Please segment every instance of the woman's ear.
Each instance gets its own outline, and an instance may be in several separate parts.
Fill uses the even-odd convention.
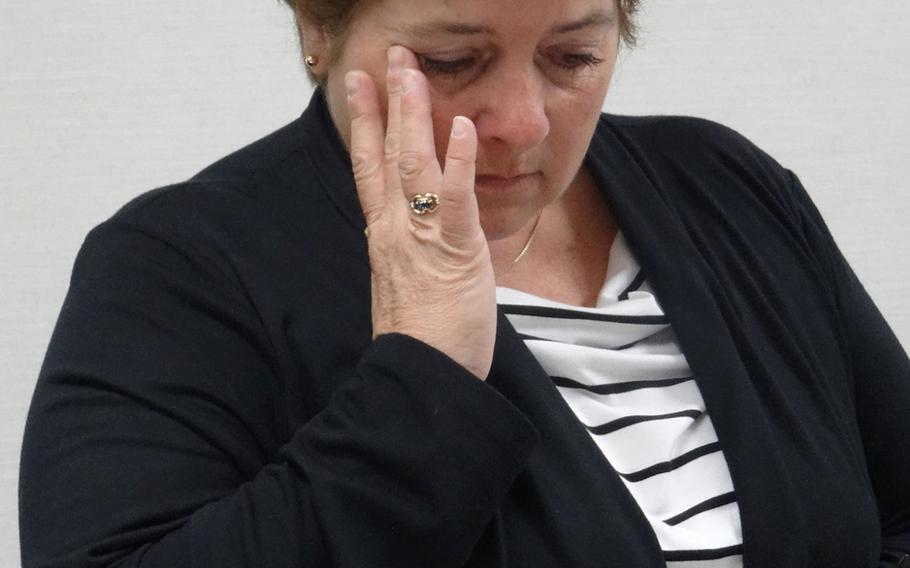
[[[328,48],[327,37],[323,27],[313,24],[298,11],[295,15],[296,22],[301,40],[302,50],[307,62],[308,71],[315,76],[321,76],[324,72],[325,66],[325,62],[328,58]]]

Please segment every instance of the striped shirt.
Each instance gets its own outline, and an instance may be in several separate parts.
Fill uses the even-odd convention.
[[[637,263],[619,233],[612,246],[607,276],[595,307],[588,308],[559,303],[509,288],[497,288],[497,302],[569,405],[650,521],[669,568],[742,568],[742,539],[740,518],[729,470],[699,389],[669,323]]]

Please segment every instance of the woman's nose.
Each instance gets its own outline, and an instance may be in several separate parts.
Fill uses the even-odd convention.
[[[476,124],[479,140],[483,142],[500,144],[513,152],[521,152],[534,147],[542,142],[549,133],[550,125],[546,112],[544,87],[543,82],[531,74],[516,77],[502,78],[496,82],[496,88],[488,94],[484,112],[477,117]]]

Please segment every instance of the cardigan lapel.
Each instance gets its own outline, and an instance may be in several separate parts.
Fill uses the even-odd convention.
[[[612,210],[632,250],[643,268],[676,332],[681,348],[693,370],[729,465],[740,510],[744,537],[744,562],[746,567],[795,567],[809,565],[804,526],[787,472],[748,372],[740,358],[722,311],[723,292],[675,214],[665,188],[660,187],[648,163],[646,151],[612,127],[607,116],[598,127],[585,162]]]
[[[657,539],[648,521],[614,469],[608,463],[588,433],[503,313],[499,309],[493,365],[487,383],[501,393],[526,415],[538,431],[540,440],[523,473],[518,477],[504,504],[501,523],[508,524],[522,517],[520,510],[527,509],[530,503],[542,509],[536,516],[543,516],[549,534],[559,533],[559,537],[538,544],[526,543],[527,550],[519,553],[518,565],[548,565],[544,560],[547,554],[532,552],[538,547],[547,548],[561,546],[553,560],[564,566],[616,566],[659,567],[665,565]],[[511,518],[505,518],[513,508],[520,511]]]
[[[361,236],[366,224],[359,201],[352,173],[352,166],[349,154],[332,120],[322,88],[316,88],[308,107],[298,121],[298,138],[306,150],[305,154],[310,162],[310,168],[318,179],[318,185],[343,216]]]

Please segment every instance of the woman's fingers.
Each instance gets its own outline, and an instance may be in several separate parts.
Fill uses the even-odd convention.
[[[457,118],[453,124],[455,128],[449,142],[444,176],[436,150],[429,85],[413,54],[403,49],[399,96],[401,125],[398,170],[402,193],[408,201],[415,195],[427,192],[436,193],[440,199],[439,211],[432,216],[422,217],[412,216],[411,222],[417,226],[432,226],[440,228],[447,243],[458,247],[481,235],[476,199],[474,191],[475,160],[477,148],[477,138],[473,123],[464,117]]]
[[[398,171],[398,157],[400,152],[402,127],[401,120],[401,92],[402,88],[401,75],[405,59],[405,54],[402,47],[394,46],[387,51],[388,67],[386,80],[387,98],[387,116],[384,147],[385,155],[385,170],[387,185],[389,189],[388,199],[394,204],[391,193],[400,192],[400,183]],[[404,202],[404,197],[400,196],[400,200]]]
[[[376,88],[370,77],[362,71],[351,71],[345,77],[345,83],[351,131],[350,153],[353,173],[360,202],[368,226],[372,225],[385,209],[386,195],[385,188],[383,128],[380,105]]]
[[[440,194],[441,208],[448,207],[447,196],[441,191],[442,173],[436,154],[430,99],[426,78],[417,70],[406,68],[401,70],[400,80],[401,86],[401,130],[400,147],[398,155],[398,172],[404,197],[409,200],[416,194],[428,192]],[[414,220],[420,222],[425,218],[419,217]]]
[[[384,212],[392,219],[408,220],[412,227],[433,229],[427,236],[440,230],[447,244],[457,248],[482,236],[474,187],[477,136],[473,123],[465,117],[457,117],[454,121],[448,146],[444,175],[436,153],[429,85],[413,54],[401,46],[394,46],[388,50],[387,97],[387,118],[384,135],[379,116],[379,102],[373,82],[364,73],[352,72],[347,75],[352,131],[351,155],[360,198],[369,225]],[[408,203],[416,194],[435,193],[440,198],[439,212],[424,217],[413,215],[408,211]]]
[[[465,242],[475,238],[481,233],[478,206],[475,193],[475,182],[477,143],[477,136],[475,126],[471,120],[463,116],[456,116],[453,121],[446,154],[442,185],[443,205],[438,213],[441,218],[443,231],[446,236],[457,241]]]

